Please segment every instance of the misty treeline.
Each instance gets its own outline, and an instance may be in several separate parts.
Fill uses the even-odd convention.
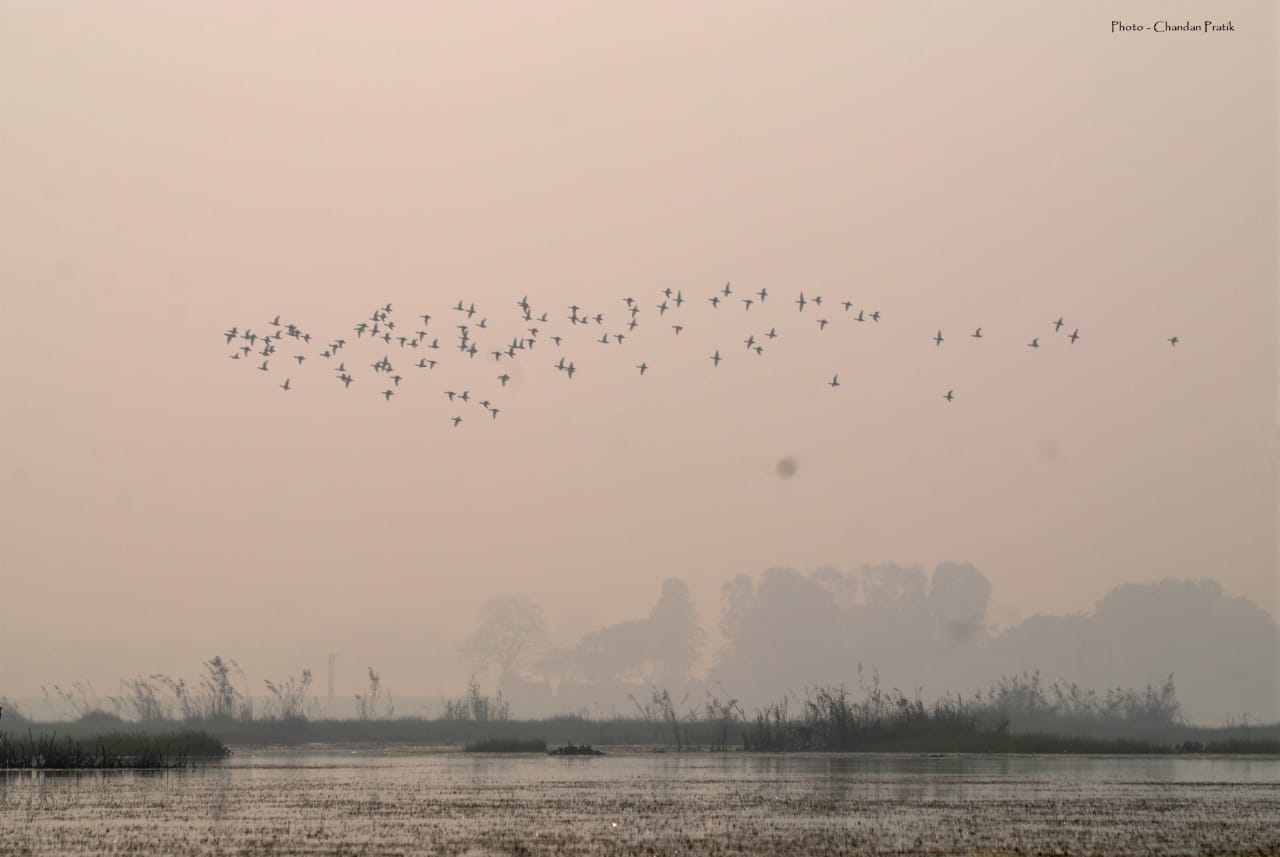
[[[723,586],[718,622],[720,643],[713,650],[685,582],[667,578],[649,614],[599,628],[570,645],[553,642],[540,604],[511,594],[484,603],[477,628],[458,648],[474,672],[493,682],[520,716],[543,716],[566,710],[601,718],[627,713],[655,687],[692,699],[735,699],[746,710],[763,709],[808,687],[854,686],[859,664],[874,665],[883,684],[903,698],[931,703],[973,694],[973,689],[1022,681],[1004,677],[1036,676],[1037,694],[1019,684],[1021,697],[1037,701],[1012,708],[1014,728],[1026,728],[1048,715],[1084,722],[1134,711],[1139,698],[1147,705],[1151,686],[1164,693],[1169,675],[1177,680],[1178,715],[1199,724],[1280,720],[1277,656],[1280,640],[1274,620],[1247,598],[1228,597],[1214,580],[1166,580],[1115,586],[1087,613],[1033,616],[1009,628],[995,628],[988,614],[992,585],[973,564],[946,562],[928,572],[917,566],[873,565],[847,572],[828,565],[806,574],[790,568],[771,568],[756,576],[738,575]]]
[[[1277,722],[1276,623],[1248,599],[1229,597],[1211,580],[1173,580],[1116,586],[1090,612],[1059,616],[1037,615],[1009,628],[994,627],[988,615],[991,583],[971,564],[941,563],[933,571],[887,564],[845,572],[828,566],[806,573],[778,567],[724,584],[714,648],[684,581],[668,577],[647,613],[587,633],[574,643],[555,642],[539,603],[510,594],[483,603],[475,631],[459,643],[456,655],[473,670],[468,688],[430,714],[455,731],[437,729],[439,740],[489,738],[488,727],[507,729],[537,717],[574,740],[739,746],[759,748],[889,746],[900,736],[1037,733],[1172,741],[1195,734],[1194,724],[1223,723],[1248,737],[1251,725]],[[87,681],[44,690],[53,717],[72,712],[81,720],[110,717],[142,722],[314,723],[332,715],[313,693],[310,669],[252,687],[236,661],[216,656],[204,662],[194,681],[159,674],[123,680],[116,694],[101,697]],[[395,706],[379,672],[369,667],[366,687],[354,697],[356,722],[392,724]],[[420,740],[424,732],[385,725],[386,740]],[[6,703],[6,720],[22,714]],[[607,731],[584,731],[587,722]]]

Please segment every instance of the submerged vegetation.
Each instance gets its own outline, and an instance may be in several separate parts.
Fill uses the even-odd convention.
[[[220,740],[205,733],[192,731],[158,734],[112,732],[81,739],[49,733],[35,734],[30,729],[26,736],[16,736],[12,733],[0,732],[0,768],[9,769],[171,769],[192,766],[197,759],[223,758],[230,753]]]

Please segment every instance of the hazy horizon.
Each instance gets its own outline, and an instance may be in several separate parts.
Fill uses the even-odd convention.
[[[1008,1],[958,7],[747,3],[631,8],[567,2],[544,7],[385,6],[370,16],[327,2],[294,7],[10,4],[0,9],[0,227],[1,371],[9,397],[0,477],[1,697],[36,697],[41,687],[159,672],[192,674],[213,654],[236,658],[261,681],[311,668],[323,693],[326,654],[341,652],[344,674],[419,657],[411,682],[456,693],[469,671],[456,654],[487,598],[512,593],[540,602],[560,643],[647,613],[668,576],[686,580],[703,625],[714,634],[726,582],[769,569],[973,563],[992,584],[985,624],[1006,630],[1033,616],[1088,612],[1118,584],[1209,578],[1277,618],[1277,476],[1276,13],[1273,3],[1215,3],[1233,33],[1112,33],[1112,11],[1075,4],[1032,6]],[[404,331],[426,312],[441,365],[419,370],[425,349],[370,341],[353,327],[389,302]],[[231,356],[224,330],[266,332],[277,315],[315,336],[308,344],[285,337],[268,373]],[[1202,19],[1198,3],[1127,3],[1125,19]],[[457,352],[458,300],[476,304],[478,356]],[[488,355],[534,326],[537,346],[497,360]],[[387,354],[403,381],[393,384],[368,365]],[[344,389],[332,367],[349,357],[355,383]],[[659,315],[665,287],[688,301]],[[569,323],[571,304],[606,322]],[[561,355],[577,367],[572,380],[552,367]],[[547,323],[522,321],[523,297]],[[455,388],[473,392],[465,406],[444,397]],[[642,310],[632,331],[626,297]]]

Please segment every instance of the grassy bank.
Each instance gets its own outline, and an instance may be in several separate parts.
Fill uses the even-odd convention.
[[[1280,754],[1280,724],[1198,727],[1183,722],[1172,680],[1138,689],[1115,688],[1099,693],[1062,682],[1045,685],[1037,673],[1003,677],[986,690],[964,697],[953,695],[927,704],[896,689],[883,690],[874,668],[867,683],[859,666],[856,694],[843,685],[812,687],[748,714],[736,699],[706,698],[701,704],[675,700],[667,691],[653,688],[647,703],[632,696],[635,715],[592,718],[583,713],[538,719],[512,719],[505,700],[483,696],[474,680],[465,697],[447,703],[444,718],[391,717],[391,705],[367,703],[359,719],[317,719],[304,716],[301,700],[309,681],[270,687],[283,696],[270,710],[292,714],[261,717],[229,691],[206,698],[191,696],[179,682],[174,697],[189,704],[133,704],[131,721],[95,708],[68,723],[37,725],[18,717],[19,733],[31,726],[37,734],[58,730],[63,739],[90,745],[113,731],[172,742],[174,730],[196,731],[231,745],[374,744],[435,744],[486,747],[488,752],[521,752],[521,745],[627,745],[669,750],[741,750],[765,752],[1082,753],[1167,753]],[[378,697],[377,675],[371,671],[370,700]],[[225,682],[226,664],[211,674]],[[119,755],[144,758],[145,754],[120,751]]]
[[[1022,732],[926,710],[913,710],[891,717],[863,719],[839,708],[790,714],[782,705],[759,711],[753,719],[656,721],[637,718],[590,719],[571,715],[544,719],[487,721],[404,718],[381,720],[237,720],[213,718],[187,722],[116,723],[114,731],[103,733],[101,720],[32,726],[37,737],[58,730],[59,741],[79,744],[84,754],[105,739],[109,755],[142,756],[111,741],[132,740],[135,748],[185,748],[187,757],[219,754],[222,743],[243,745],[360,744],[433,744],[483,747],[580,744],[645,746],[668,750],[744,750],[768,752],[1111,753],[1163,753],[1280,754],[1280,725],[1218,728],[1179,726],[1154,736],[1119,737],[1044,730]],[[9,741],[17,752],[30,754],[25,735]],[[196,734],[216,743],[209,746],[186,738]]]
[[[168,769],[192,766],[198,760],[224,758],[229,752],[224,744],[215,737],[204,732],[184,731],[148,734],[143,732],[113,732],[76,738],[53,731],[37,733],[33,728],[25,736],[0,731],[0,768],[9,769]]]

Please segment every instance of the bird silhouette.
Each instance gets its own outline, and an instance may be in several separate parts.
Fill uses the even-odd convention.
[[[948,390],[948,392],[942,397],[949,402],[953,400],[954,396],[954,390]]]
[[[1070,343],[1074,344],[1079,337],[1078,327],[1072,333],[1069,337]]]
[[[637,365],[640,374],[642,377],[648,367],[646,363],[642,362],[643,363]]]
[[[720,362],[721,358],[718,350],[716,350],[714,354],[710,358],[713,362],[714,366],[718,367],[718,363]]]
[[[940,328],[936,335],[933,339],[936,345],[939,347],[944,340]]]
[[[839,386],[838,378],[838,374],[835,374],[830,382],[827,384],[833,388]]]

